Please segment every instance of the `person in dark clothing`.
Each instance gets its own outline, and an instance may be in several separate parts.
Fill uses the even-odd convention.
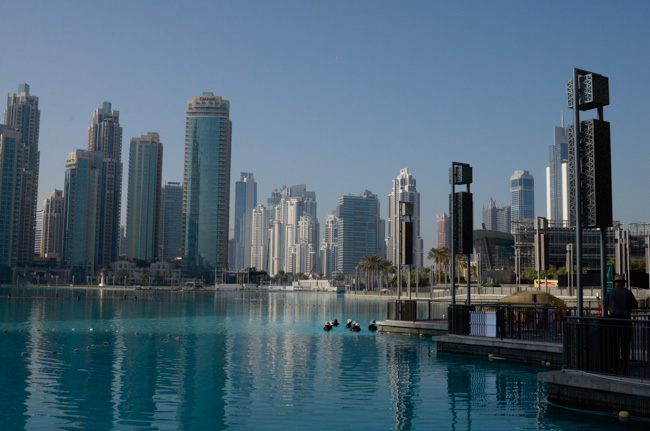
[[[369,331],[377,331],[378,329],[377,325],[375,320],[372,320],[369,326]]]
[[[325,325],[323,329],[326,331],[330,331],[332,328],[331,322],[327,321],[325,324]]]
[[[630,319],[632,310],[636,309],[638,307],[638,303],[631,291],[625,287],[626,281],[625,275],[616,275],[613,282],[614,287],[606,295],[604,301],[605,308],[609,317],[620,319]]]
[[[335,320],[331,323],[332,325],[333,326],[339,326],[339,323],[337,319],[333,319]]]
[[[604,299],[604,308],[607,312],[606,316],[612,320],[607,329],[609,333],[608,340],[609,347],[603,346],[603,348],[608,348],[613,349],[608,369],[615,374],[629,375],[630,350],[632,339],[632,326],[631,315],[632,311],[638,307],[638,303],[631,291],[625,287],[626,281],[625,275],[616,275],[613,281],[614,288],[608,292]]]
[[[350,331],[355,332],[359,332],[362,330],[357,322],[353,322],[352,327],[351,325]]]
[[[349,329],[353,326],[352,323],[352,319],[348,319],[346,324],[346,328]]]

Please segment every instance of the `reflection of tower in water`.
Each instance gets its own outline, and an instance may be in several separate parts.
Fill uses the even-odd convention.
[[[388,384],[391,396],[390,400],[393,407],[395,418],[395,425],[393,429],[401,431],[411,429],[414,416],[414,407],[413,398],[418,395],[419,391],[418,353],[416,345],[412,343],[406,344],[398,344],[392,343],[386,345],[386,353],[387,373],[389,381]]]

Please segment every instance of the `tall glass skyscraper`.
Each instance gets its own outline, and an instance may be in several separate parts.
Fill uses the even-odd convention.
[[[235,256],[235,261],[231,263],[232,269],[243,269],[251,266],[251,249],[252,227],[252,211],[257,205],[257,185],[252,173],[241,172],[240,181],[236,182],[235,189],[235,229],[234,236]]]
[[[205,91],[202,95],[187,101],[184,176],[183,216],[184,220],[184,259],[183,263],[185,274],[191,277],[203,276],[212,279],[215,269],[227,268],[228,260],[228,246],[231,140],[232,125],[229,116],[229,101]]]
[[[150,132],[138,138],[133,138],[130,143],[129,162],[126,233],[126,257],[143,260],[156,259],[160,254],[158,247],[160,214],[163,149],[158,133]]]
[[[108,265],[117,260],[119,249],[119,235],[121,211],[122,173],[121,153],[122,149],[122,128],[119,123],[119,111],[113,110],[110,102],[104,102],[102,107],[93,112],[93,122],[88,129],[88,150],[100,152],[103,157],[101,173],[102,190],[100,199],[101,203],[98,222],[99,236],[96,246],[97,260],[97,265]]]
[[[182,230],[183,218],[182,214],[183,194],[183,185],[179,182],[168,182],[162,187],[161,200],[161,208],[160,213],[161,217],[160,226],[160,232],[159,236],[160,240],[161,259],[174,259],[182,256]]]
[[[18,93],[8,93],[7,106],[4,113],[4,125],[13,128],[20,133],[20,141],[25,147],[27,154],[24,167],[21,173],[20,190],[20,218],[18,226],[17,265],[28,265],[33,262],[35,245],[35,220],[37,204],[40,155],[38,147],[40,121],[39,98],[31,95],[29,84],[23,83],[18,86]]]
[[[40,256],[52,258],[53,257],[60,259],[63,251],[63,237],[64,215],[64,204],[63,191],[55,189],[49,197],[45,199],[43,207],[42,239],[41,241]]]
[[[546,191],[547,219],[551,220],[568,222],[569,214],[569,195],[568,160],[569,156],[568,143],[568,130],[564,127],[564,123],[562,120],[562,127],[554,127],[554,144],[549,147],[549,161],[546,171]]]
[[[380,204],[377,196],[366,190],[361,196],[340,196],[337,208],[338,233],[337,240],[338,248],[336,270],[344,274],[352,274],[364,256],[369,255],[380,255],[380,242],[384,241],[383,235],[379,233]]]
[[[21,218],[21,190],[23,175],[28,156],[28,151],[22,141],[21,133],[10,127],[0,125],[0,209],[0,266],[0,281],[7,283],[12,282],[12,269],[17,266],[19,245],[19,229]]]
[[[103,187],[102,178],[103,154],[98,151],[79,150],[70,153],[66,165],[64,195],[64,219],[63,262],[65,267],[71,269],[71,275],[78,281],[84,281],[84,276],[93,276],[99,264],[96,252],[100,234],[99,217]]]
[[[534,191],[534,179],[528,170],[516,170],[510,179],[511,209],[511,218],[513,221],[519,219],[531,219],[535,218]]]

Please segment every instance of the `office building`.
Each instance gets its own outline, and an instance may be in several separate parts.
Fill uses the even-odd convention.
[[[352,274],[365,255],[380,255],[380,242],[384,241],[383,235],[380,235],[379,228],[380,204],[377,196],[367,190],[359,196],[340,196],[337,208],[338,230],[338,249],[336,270],[344,274]]]
[[[450,226],[450,217],[446,212],[441,215],[436,214],[436,229],[437,237],[436,248],[441,248],[446,247],[450,249],[451,247],[451,242],[450,235],[451,231]]]
[[[568,143],[568,130],[564,126],[564,118],[562,115],[562,127],[554,127],[554,144],[549,147],[549,162],[546,168],[546,200],[547,212],[546,216],[548,220],[568,223],[569,217],[569,179],[568,160],[569,156]]]
[[[494,230],[506,233],[511,233],[511,206],[505,206],[500,208],[494,199],[491,198],[487,208],[483,208],[483,221],[484,229],[489,230]]]
[[[43,210],[37,210],[35,220],[35,234],[34,253],[36,256],[40,256],[41,245],[42,241],[42,234],[43,214]]]
[[[43,207],[43,217],[41,243],[41,247],[39,253],[41,257],[50,258],[61,258],[63,247],[64,208],[64,204],[63,191],[55,189],[50,196],[44,200]]]
[[[100,217],[103,193],[102,170],[104,166],[103,154],[98,151],[78,150],[69,154],[66,165],[64,195],[64,226],[63,249],[63,263],[65,268],[71,269],[71,275],[77,282],[85,280],[85,277],[94,275],[100,264],[98,260],[98,246],[101,231],[100,226],[102,221]]]
[[[18,93],[9,93],[7,99],[7,106],[4,113],[4,124],[20,133],[20,141],[24,146],[27,153],[24,166],[21,173],[20,190],[20,218],[18,223],[17,266],[28,266],[34,261],[35,237],[35,219],[37,206],[40,154],[38,147],[39,141],[40,114],[38,97],[30,95],[30,88],[28,84],[23,83],[18,86]]]
[[[183,193],[183,185],[179,182],[166,182],[161,191],[161,205],[160,214],[161,218],[160,222],[159,247],[161,253],[160,258],[164,260],[182,257],[182,229],[183,217],[182,213]]]
[[[163,145],[160,141],[158,133],[151,132],[138,138],[131,139],[129,151],[129,167],[128,180],[126,234],[126,255],[127,259],[154,260],[159,257],[159,232],[163,151]]]
[[[183,228],[184,268],[185,274],[189,277],[203,276],[210,279],[216,268],[227,268],[228,262],[231,138],[232,125],[229,116],[229,102],[208,92],[187,101],[186,112],[185,160],[184,167]]]
[[[98,219],[97,226],[99,233],[96,245],[97,265],[108,265],[117,260],[119,249],[119,234],[121,211],[122,177],[122,164],[121,160],[122,144],[122,128],[119,122],[119,111],[113,110],[110,102],[104,102],[102,107],[95,110],[93,114],[93,121],[88,130],[88,151],[96,151],[102,154],[100,210],[97,215]]]
[[[240,178],[235,185],[235,209],[234,216],[235,220],[234,233],[234,262],[231,262],[231,269],[243,269],[251,266],[252,211],[257,205],[257,186],[253,174],[242,172]]]
[[[387,246],[387,257],[396,265],[398,261],[399,242],[398,239],[398,225],[400,220],[399,213],[399,202],[404,201],[413,203],[413,214],[410,220],[413,224],[413,265],[422,266],[423,262],[423,241],[420,235],[420,195],[416,188],[416,180],[408,170],[408,168],[403,168],[397,178],[392,181],[392,191],[389,197],[389,219],[388,217],[389,228]]]
[[[510,179],[511,209],[511,220],[524,219],[531,219],[535,218],[534,189],[534,179],[528,170],[516,170]]]
[[[17,266],[19,253],[19,238],[22,203],[22,188],[23,172],[28,163],[29,151],[23,143],[21,133],[13,128],[4,125],[0,125],[0,220],[0,280],[5,283],[13,281],[13,269]]]

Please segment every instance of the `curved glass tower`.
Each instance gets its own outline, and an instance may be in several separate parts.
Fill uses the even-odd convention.
[[[202,95],[187,101],[184,176],[183,211],[184,227],[183,236],[184,258],[183,264],[185,275],[189,277],[212,279],[216,269],[226,269],[228,262],[229,194],[230,190],[231,124],[229,117],[229,101],[205,91]]]

